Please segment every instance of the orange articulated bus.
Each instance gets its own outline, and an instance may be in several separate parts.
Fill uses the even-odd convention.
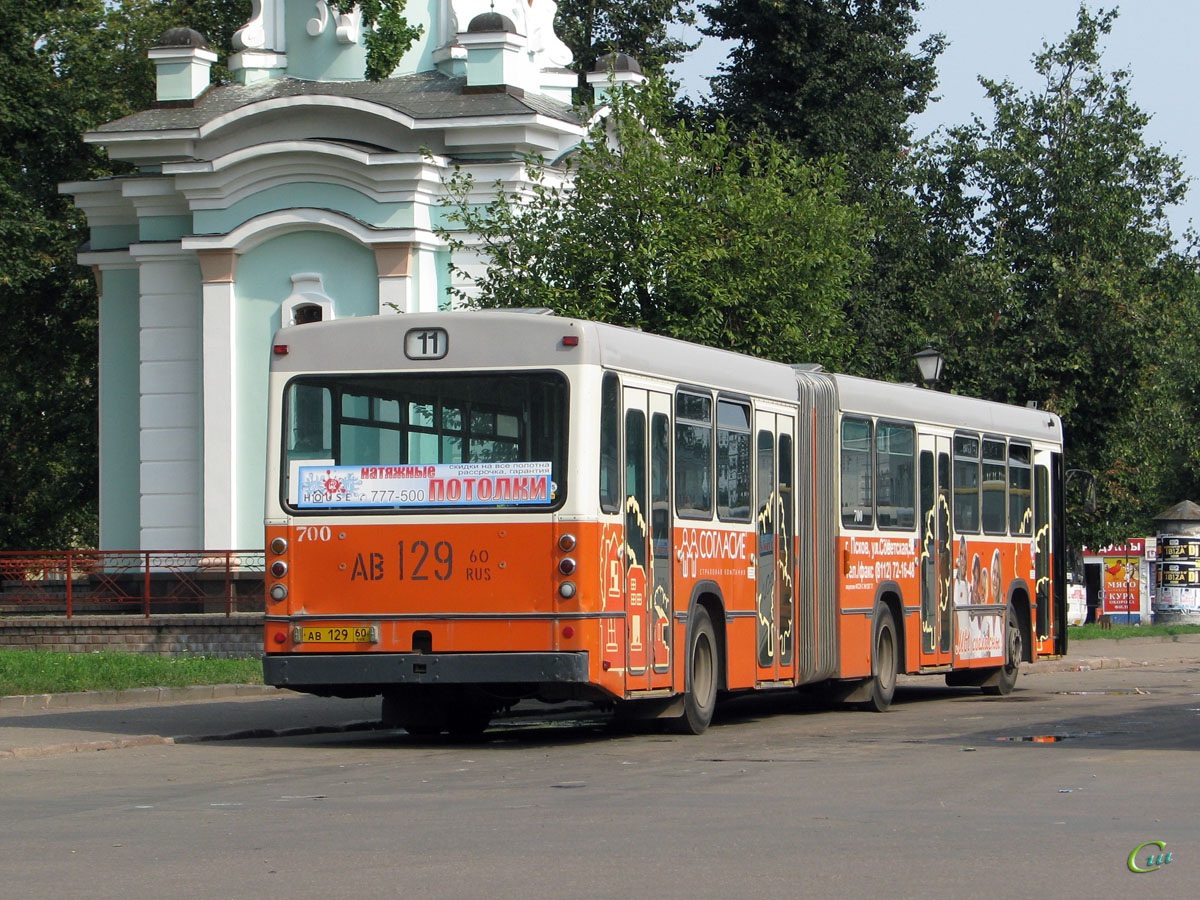
[[[275,338],[270,381],[265,682],[325,696],[383,696],[383,721],[419,734],[480,732],[502,710],[523,699],[590,701],[626,715],[669,718],[684,733],[704,732],[720,693],[811,686],[832,699],[882,711],[890,705],[899,673],[931,673],[999,695],[1012,691],[1021,662],[1066,653],[1062,423],[1048,412],[789,366],[605,324],[518,311],[460,311],[337,320],[284,328]]]

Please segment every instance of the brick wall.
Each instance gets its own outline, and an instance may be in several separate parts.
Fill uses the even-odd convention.
[[[68,619],[64,616],[7,616],[0,619],[0,649],[27,649],[83,653],[107,651],[164,655],[186,655],[231,658],[260,656],[262,652],[263,618],[262,613],[243,613],[228,617],[211,615],[166,615],[149,618],[138,616],[78,616]]]

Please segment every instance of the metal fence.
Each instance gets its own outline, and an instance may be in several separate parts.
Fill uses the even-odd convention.
[[[204,613],[229,616],[236,612],[262,612],[263,606],[264,554],[262,550],[98,551],[0,552],[0,616],[27,615],[63,615],[131,613],[149,617],[155,614]]]

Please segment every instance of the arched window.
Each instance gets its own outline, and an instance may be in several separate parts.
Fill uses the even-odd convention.
[[[298,273],[291,276],[293,287],[292,293],[281,303],[281,321],[284,326],[304,324],[333,319],[333,300],[324,293],[322,275],[318,273]]]

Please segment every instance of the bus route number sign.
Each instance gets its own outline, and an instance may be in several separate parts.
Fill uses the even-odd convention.
[[[405,335],[404,343],[405,353],[409,359],[420,360],[433,360],[445,358],[448,351],[448,334],[444,328],[424,328],[422,329],[410,329]]]

